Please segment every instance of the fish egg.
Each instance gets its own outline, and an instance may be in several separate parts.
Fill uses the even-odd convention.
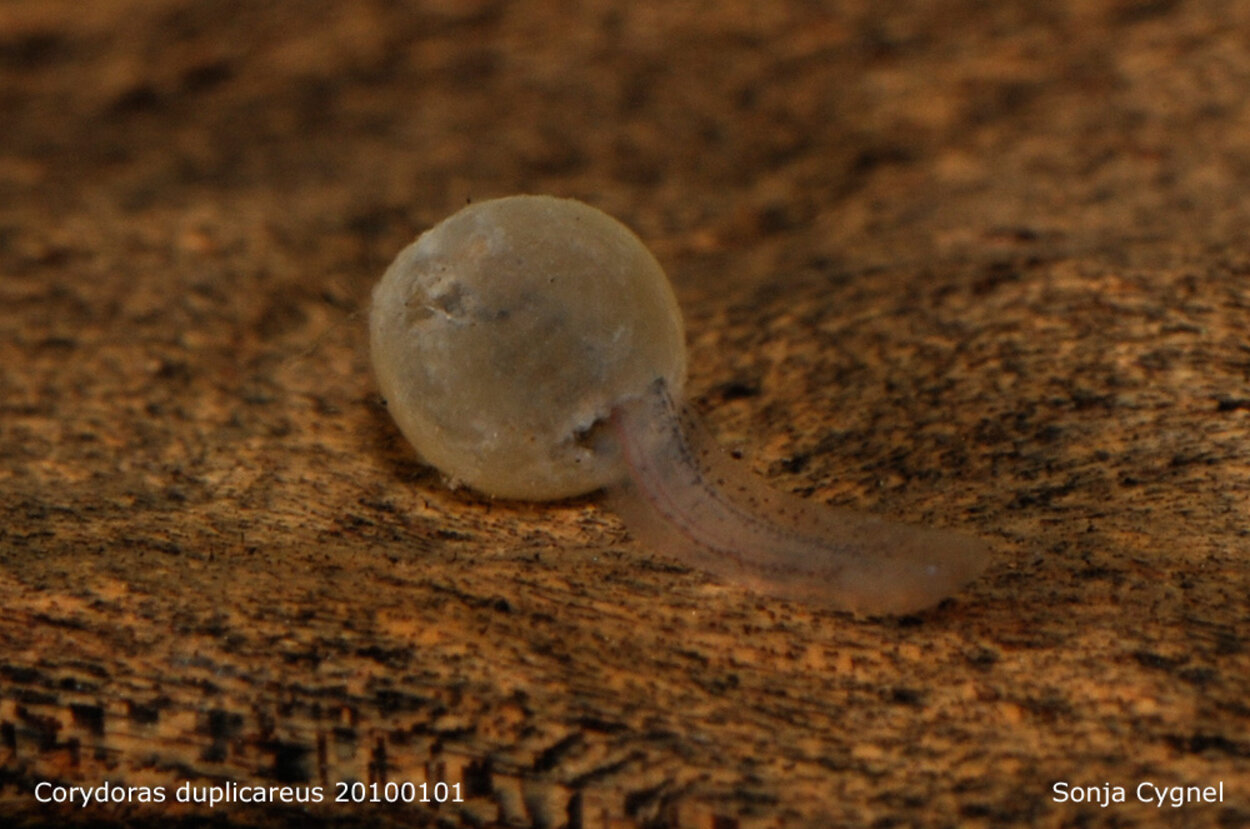
[[[524,195],[471,204],[429,230],[399,254],[374,290],[370,319],[371,354],[378,383],[399,429],[422,457],[454,482],[497,497],[536,500],[561,498],[593,491],[619,477],[619,454],[595,451],[583,437],[625,399],[642,395],[657,376],[680,394],[686,371],[684,332],[679,306],[660,264],[632,231],[603,212],[576,200]]]

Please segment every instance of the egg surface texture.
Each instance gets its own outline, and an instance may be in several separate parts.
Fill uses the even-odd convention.
[[[539,196],[514,196],[470,205],[433,227],[400,253],[374,290],[370,319],[371,356],[378,382],[394,420],[422,457],[453,481],[497,497],[542,500],[578,495],[611,483],[622,475],[619,452],[596,452],[587,434],[622,401],[642,395],[657,377],[680,396],[686,369],[683,323],[675,297],[662,268],[636,235],[609,215],[576,200]]]

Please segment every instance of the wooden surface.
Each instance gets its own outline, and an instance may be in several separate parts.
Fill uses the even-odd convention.
[[[101,821],[115,825],[307,825],[618,827],[1242,825],[1250,824],[1250,577],[1246,560],[1250,506],[1250,7],[1233,1],[791,3],[529,2],[192,3],[185,0],[33,0],[0,4],[0,814],[32,826]],[[635,548],[593,497],[554,505],[495,503],[445,486],[400,440],[369,378],[364,321],[369,288],[404,243],[464,202],[518,191],[580,196],[634,226],[669,270],[687,315],[693,397],[715,431],[783,490],[988,538],[996,563],[971,589],[924,616],[867,621],[746,595]],[[316,785],[375,780],[461,783],[465,803],[433,807],[52,807],[33,798],[38,781],[95,786],[107,781],[135,786]],[[1137,783],[1224,787],[1224,802],[1162,808],[1133,802]],[[1127,787],[1125,805],[1053,803],[1054,782]]]

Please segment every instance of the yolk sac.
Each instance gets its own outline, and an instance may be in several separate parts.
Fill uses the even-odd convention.
[[[498,497],[546,501],[606,488],[608,501],[637,539],[657,551],[757,593],[864,613],[906,613],[926,608],[957,591],[983,569],[990,557],[983,541],[952,532],[919,528],[829,507],[772,490],[722,451],[681,400],[686,366],[683,324],[673,291],[658,263],[637,237],[618,221],[580,202],[541,196],[517,196],[470,205],[428,231],[401,253],[374,290],[370,321],[372,359],[381,390],[401,431],[423,457],[452,481]]]
[[[592,451],[586,444],[588,435],[620,402],[642,394],[657,376],[679,391],[686,372],[685,336],[677,300],[658,262],[636,236],[608,215],[577,201],[522,195],[470,205],[435,226],[399,254],[373,292],[370,325],[372,359],[380,388],[401,431],[422,457],[454,482],[503,499],[550,500],[590,492],[611,483],[619,474],[619,458]]]

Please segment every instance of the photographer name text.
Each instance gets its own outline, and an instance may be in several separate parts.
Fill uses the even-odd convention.
[[[1133,786],[1127,787],[1106,782],[1100,785],[1078,785],[1063,781],[1056,781],[1052,786],[1052,801],[1056,803],[1096,804],[1104,808],[1114,804],[1129,802],[1130,797],[1137,802],[1152,804],[1158,808],[1169,807],[1176,808],[1197,804],[1224,803],[1224,784],[1222,780],[1215,785],[1201,786],[1159,785],[1151,781],[1142,781]]]

